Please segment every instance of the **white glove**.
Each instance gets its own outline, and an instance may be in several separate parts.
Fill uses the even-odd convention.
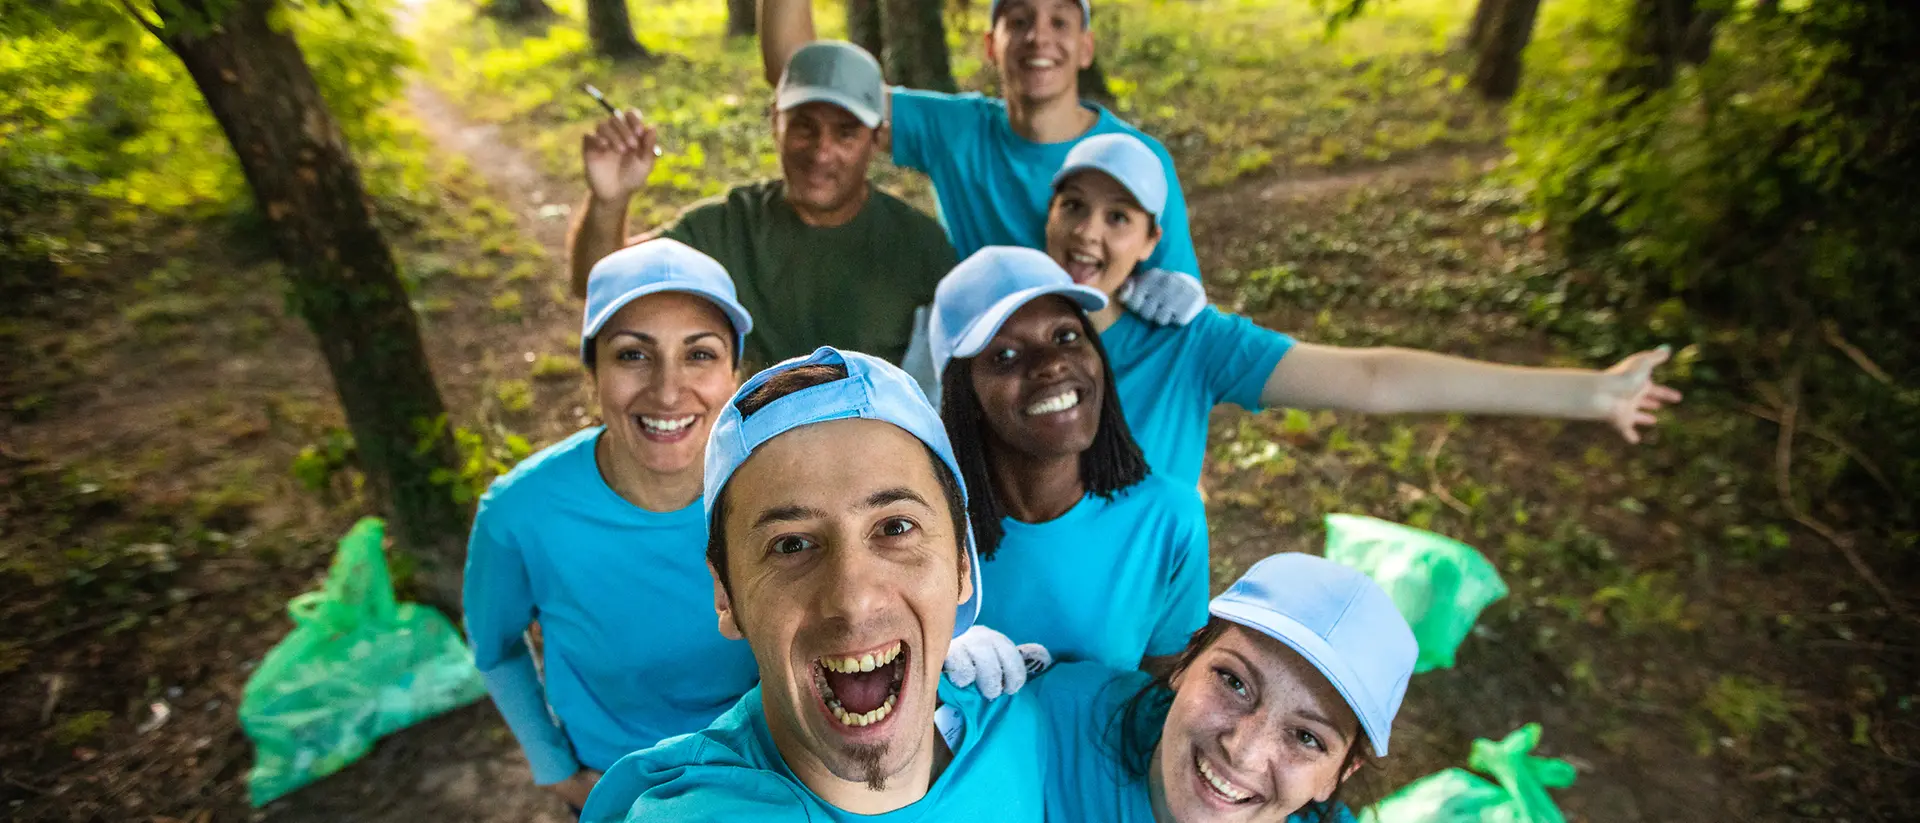
[[[1038,644],[1022,644],[1017,646],[1004,634],[982,625],[975,625],[953,640],[943,665],[946,676],[955,686],[964,687],[975,684],[980,694],[990,700],[1019,691],[1025,684],[1030,673],[1037,674],[1053,664],[1050,653]]]
[[[1192,321],[1207,304],[1207,296],[1198,278],[1183,273],[1156,268],[1135,273],[1122,286],[1118,293],[1119,300],[1129,309],[1154,324],[1183,326]]]

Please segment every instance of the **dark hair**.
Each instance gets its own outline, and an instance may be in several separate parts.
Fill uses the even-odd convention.
[[[848,378],[850,374],[843,364],[814,364],[793,367],[775,374],[735,403],[743,418],[750,417],[776,400],[805,389]],[[923,450],[932,463],[946,503],[959,546],[960,558],[965,561],[967,533],[967,510],[963,504],[964,494],[952,471],[933,449],[922,443]],[[727,486],[723,486],[716,500],[710,522],[706,555],[725,591],[731,597],[724,528],[728,507]]]
[[[1153,754],[1160,741],[1175,694],[1172,681],[1188,670],[1203,652],[1237,623],[1212,616],[1201,629],[1195,632],[1167,670],[1155,675],[1149,683],[1125,702],[1102,739],[1126,774],[1145,781],[1151,771]],[[1310,802],[1302,811],[1311,813],[1321,820],[1339,819],[1333,808],[1343,805],[1355,810],[1379,801],[1381,793],[1372,779],[1370,765],[1374,757],[1365,729],[1357,729],[1354,740],[1338,769],[1343,776],[1357,763],[1365,764],[1350,777],[1342,780],[1326,802]]]
[[[976,358],[950,360],[942,374],[942,417],[964,479],[972,493],[969,504],[978,552],[983,561],[992,559],[1004,534],[1002,508],[989,471],[984,411],[971,379],[971,368]],[[1080,456],[1080,476],[1088,491],[1105,499],[1144,480],[1150,469],[1123,416],[1114,376],[1106,352],[1085,311],[1074,308],[1086,335],[1100,361],[1105,396],[1093,443]]]

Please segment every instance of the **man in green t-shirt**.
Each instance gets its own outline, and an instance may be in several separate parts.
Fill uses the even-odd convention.
[[[922,307],[931,304],[938,281],[954,266],[957,257],[938,222],[868,182],[868,168],[885,135],[885,89],[880,67],[871,55],[849,43],[819,40],[793,53],[777,89],[772,122],[783,178],[737,186],[723,196],[691,205],[668,224],[628,239],[626,221],[629,199],[642,187],[654,164],[657,133],[630,110],[609,118],[583,139],[582,152],[590,193],[573,226],[569,243],[573,293],[582,295],[593,263],[624,245],[659,236],[675,238],[719,260],[734,279],[739,299],[755,320],[742,359],[749,371],[827,345],[868,353],[903,365],[927,386],[931,364],[905,363],[910,343],[924,337]]]

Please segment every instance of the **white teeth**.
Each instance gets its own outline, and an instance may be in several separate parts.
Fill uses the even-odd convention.
[[[659,433],[671,433],[679,431],[690,425],[697,419],[697,415],[691,415],[675,418],[663,418],[642,415],[638,416],[644,427],[649,431]]]
[[[826,669],[840,673],[870,672],[890,664],[903,649],[903,645],[897,642],[890,647],[878,653],[869,653],[854,657],[822,657],[819,663]]]
[[[1028,67],[1045,69],[1054,67],[1056,63],[1054,60],[1046,58],[1033,58],[1028,61]]]
[[[1029,416],[1035,416],[1060,412],[1077,406],[1079,399],[1077,391],[1071,390],[1046,400],[1035,403],[1026,408],[1025,413]]]
[[[1091,255],[1076,252],[1069,255],[1071,262],[1080,263],[1091,265],[1100,265],[1099,259]]]
[[[1195,760],[1198,770],[1214,789],[1227,798],[1235,802],[1242,802],[1252,797],[1251,793],[1241,789],[1215,773],[1203,758],[1196,756]]]
[[[884,703],[879,707],[863,714],[855,714],[848,712],[836,702],[829,705],[835,716],[843,725],[854,727],[862,727],[875,724],[886,718],[894,708],[897,696],[889,695]]]
[[[870,672],[874,670],[876,666],[874,658],[870,653],[862,656],[860,663],[860,671],[865,672]]]

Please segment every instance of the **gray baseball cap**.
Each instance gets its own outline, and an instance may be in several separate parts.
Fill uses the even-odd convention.
[[[884,118],[886,107],[886,88],[880,65],[866,50],[850,42],[823,40],[809,43],[792,54],[781,77],[776,96],[776,107],[782,112],[810,102],[825,102],[844,108],[869,128],[877,127]]]

